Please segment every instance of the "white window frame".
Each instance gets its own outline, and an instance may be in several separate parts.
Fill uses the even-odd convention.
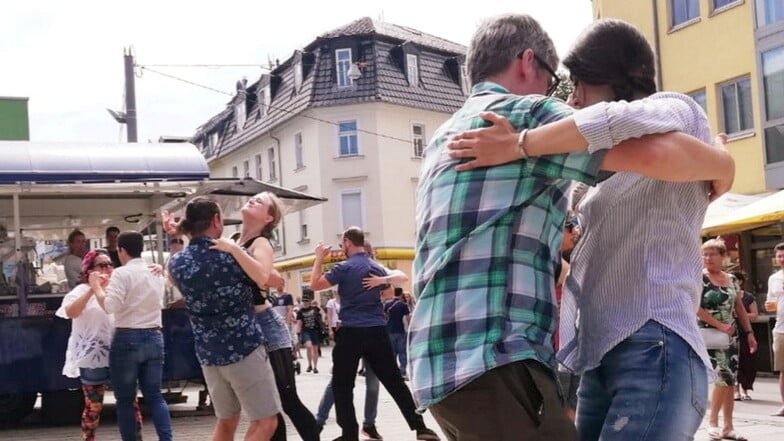
[[[235,105],[234,112],[235,110],[235,121],[237,128],[238,133],[243,130],[246,119],[246,110],[244,101]]]
[[[412,153],[412,158],[422,158],[424,150],[427,144],[426,137],[425,124],[413,122],[411,125]],[[418,127],[422,129],[420,134],[416,134],[414,130]]]
[[[359,137],[358,134],[358,123],[356,119],[352,120],[346,120],[338,122],[338,149],[337,153],[339,157],[345,157],[356,156],[360,155]],[[348,148],[350,150],[345,154],[342,153],[341,148],[341,140],[345,137],[352,138],[353,136],[356,141],[356,152],[352,153],[351,152],[350,140]],[[353,131],[342,131],[342,124],[347,124],[353,122],[355,127]]]
[[[719,6],[716,5],[717,0],[710,0],[709,7],[710,5],[710,15],[712,16],[720,13],[739,5],[743,4],[745,0],[730,0],[727,4]]]
[[[340,222],[341,220],[339,235],[347,228],[351,226],[359,226],[363,231],[367,232],[365,225],[365,203],[363,190],[360,188],[341,189],[339,198],[340,204]],[[348,195],[358,195],[359,199],[359,216],[361,225],[347,225],[344,204],[344,197]]]
[[[294,134],[295,154],[295,170],[299,170],[305,168],[304,161],[302,140],[302,132],[298,132]]]
[[[746,128],[741,128],[740,125],[742,121],[740,109],[740,95],[738,92],[738,84],[743,81],[748,81],[751,87],[751,80],[749,75],[745,75],[717,84],[717,95],[719,103],[720,115],[720,122],[721,131],[727,134],[730,139],[735,139],[740,137],[744,137],[754,132],[754,119],[753,98],[750,91],[750,100],[747,104],[751,112],[751,126]],[[736,100],[738,120],[738,130],[730,133],[727,130],[725,118],[726,112],[724,100],[724,88],[734,86]]]
[[[249,160],[244,160],[243,163],[243,177],[245,178],[249,178],[250,176],[250,171]]]
[[[295,63],[294,70],[294,88],[295,92],[299,92],[301,88],[303,79],[303,70],[302,61]]]
[[[269,174],[269,181],[277,181],[277,173],[276,164],[277,160],[274,147],[268,147],[267,150]]]
[[[271,105],[271,91],[269,86],[265,86],[259,95],[259,107],[261,116],[265,116],[269,114],[269,112]]]
[[[262,155],[260,154],[256,154],[254,158],[255,158],[255,171],[256,175],[255,178],[260,181],[264,180],[263,179],[263,166]]]
[[[232,166],[231,171],[231,177],[234,178],[238,178],[238,167],[236,166]]]
[[[464,62],[460,67],[461,81],[461,86],[462,90],[465,95],[470,95],[471,91],[470,81],[470,77],[468,72],[468,68]]]
[[[209,138],[209,142],[210,146],[213,150],[218,147],[219,140],[219,136],[217,131],[210,133]]]
[[[406,60],[407,78],[409,85],[413,87],[417,87],[419,83],[419,78],[418,61],[419,57],[415,54],[406,54]]]
[[[299,236],[300,234],[299,242],[305,242],[309,240],[308,229],[307,217],[306,212],[308,210],[299,210]]]
[[[351,66],[353,58],[352,57],[352,52],[350,48],[335,49],[335,59],[336,77],[337,87],[350,87],[353,83],[350,77],[348,76],[348,72]],[[347,53],[347,60],[345,56]]]

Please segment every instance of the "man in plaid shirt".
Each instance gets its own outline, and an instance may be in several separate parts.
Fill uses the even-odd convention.
[[[478,115],[483,111],[492,111],[507,119],[516,130],[538,127],[568,117],[574,111],[563,102],[546,97],[558,83],[553,71],[559,62],[552,42],[536,21],[527,15],[504,15],[481,25],[472,39],[467,62],[474,89],[463,107],[438,129],[426,151],[417,193],[417,239],[414,266],[414,290],[418,300],[409,329],[409,353],[413,393],[421,412],[428,407],[450,440],[511,439],[572,440],[577,438],[573,424],[565,415],[555,379],[553,340],[557,310],[554,293],[554,266],[558,260],[567,205],[566,192],[572,180],[594,185],[601,168],[648,173],[641,156],[625,155],[623,159],[637,164],[618,166],[619,149],[533,157],[494,167],[455,171],[460,161],[449,156],[445,145],[454,134],[487,125]],[[585,112],[577,126],[581,132],[610,131],[602,114]]]

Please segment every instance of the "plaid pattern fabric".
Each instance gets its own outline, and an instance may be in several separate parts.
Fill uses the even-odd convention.
[[[573,111],[562,102],[542,96],[515,96],[497,84],[487,82],[476,85],[462,109],[438,129],[425,151],[423,167],[417,191],[417,237],[414,267],[414,291],[418,301],[410,324],[409,351],[414,395],[420,409],[424,409],[492,368],[524,359],[535,359],[548,366],[554,366],[552,339],[557,311],[554,296],[554,264],[558,259],[567,201],[565,193],[572,179],[594,184],[603,155],[586,153],[540,157],[503,165],[457,173],[454,168],[458,161],[448,157],[444,145],[453,134],[486,124],[477,115],[484,110],[491,110],[506,117],[518,129],[531,128],[564,118]]]

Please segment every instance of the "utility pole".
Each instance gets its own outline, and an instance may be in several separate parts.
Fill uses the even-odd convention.
[[[127,130],[127,142],[136,143],[138,139],[137,132],[137,119],[135,93],[135,77],[134,68],[135,64],[134,60],[133,47],[124,48],[125,91],[125,114]]]

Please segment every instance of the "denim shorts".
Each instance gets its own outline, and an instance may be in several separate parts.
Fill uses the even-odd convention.
[[[100,368],[80,368],[80,380],[82,384],[87,385],[101,385],[110,383],[110,372],[109,367],[102,367]]]
[[[268,352],[280,349],[292,347],[292,341],[287,327],[282,317],[276,312],[271,307],[262,311],[256,313],[255,317],[257,322],[260,326],[264,335],[265,341],[265,346]]]

